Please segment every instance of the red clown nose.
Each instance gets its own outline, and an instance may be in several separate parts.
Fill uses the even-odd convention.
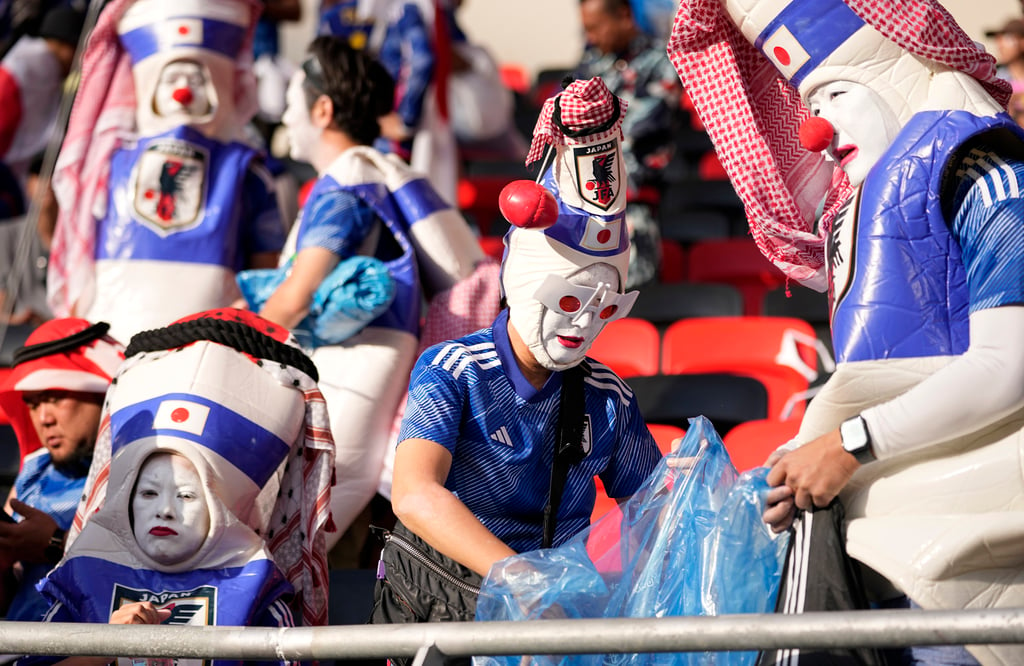
[[[558,205],[552,193],[535,181],[525,180],[517,180],[506,185],[502,190],[499,196],[499,209],[506,219],[515,227],[544,229],[554,225],[558,217]]]
[[[187,88],[180,88],[173,91],[172,98],[177,102],[183,106],[187,106],[193,101],[193,94],[191,90]]]
[[[799,133],[799,139],[802,146],[807,150],[813,152],[821,152],[830,146],[835,135],[835,131],[832,125],[826,119],[819,117],[811,117],[800,126]]]

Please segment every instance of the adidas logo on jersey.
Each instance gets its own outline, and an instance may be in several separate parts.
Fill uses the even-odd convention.
[[[501,365],[498,355],[493,342],[486,342],[468,346],[454,343],[445,345],[431,361],[432,365],[440,366],[451,373],[453,377],[457,379],[469,364],[476,362],[482,369],[486,369]]]
[[[499,429],[490,435],[490,439],[512,448],[514,445],[508,432],[505,426],[501,426]]]

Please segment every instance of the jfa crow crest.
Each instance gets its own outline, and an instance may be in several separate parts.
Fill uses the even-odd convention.
[[[577,178],[577,193],[586,201],[602,210],[608,211],[617,201],[621,185],[617,177],[618,169],[617,160],[622,159],[616,141],[609,141],[598,144],[573,147]]]
[[[133,174],[132,201],[134,217],[157,233],[163,236],[193,228],[201,221],[201,213],[205,208],[208,153],[194,144],[172,139],[165,139],[153,143],[144,150],[137,163]]]

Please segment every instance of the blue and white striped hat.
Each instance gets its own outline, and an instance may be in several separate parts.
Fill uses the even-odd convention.
[[[248,7],[242,2],[198,0],[138,0],[126,11],[118,25],[120,39],[134,66],[154,55],[165,54],[176,49],[200,49],[220,55],[233,61],[240,53],[249,27],[250,15]]]
[[[748,41],[758,49],[799,92],[805,102],[812,91],[824,83],[843,80],[865,85],[881,96],[900,120],[905,123],[928,94],[928,74],[931,69],[947,67],[917,57],[880,33],[843,0],[721,0],[725,11]]]

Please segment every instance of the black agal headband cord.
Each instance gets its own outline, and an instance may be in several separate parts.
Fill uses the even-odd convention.
[[[109,324],[105,322],[99,322],[67,337],[47,342],[24,346],[15,351],[13,358],[13,366],[33,360],[59,353],[71,351],[103,337],[109,329]]]

